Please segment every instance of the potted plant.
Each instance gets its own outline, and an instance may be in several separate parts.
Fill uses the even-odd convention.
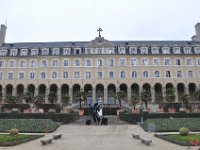
[[[64,95],[66,96],[63,96],[61,100],[62,102],[63,111],[66,112],[67,110],[66,111],[66,106],[69,105],[70,100],[70,96],[68,95]]]
[[[49,112],[56,112],[56,111],[53,107],[55,102],[56,104],[57,100],[57,94],[54,92],[50,92],[48,96],[48,100],[51,104],[51,109],[49,109]]]
[[[131,105],[133,105],[134,109],[135,112],[135,108],[139,101],[139,96],[135,94],[133,94],[131,98]]]
[[[167,102],[172,103],[174,102],[176,98],[175,94],[175,90],[173,88],[169,88],[166,90],[166,94],[165,98]],[[175,108],[172,106],[171,105],[168,109],[168,112],[172,113],[176,112]]]
[[[147,110],[148,101],[151,101],[151,94],[150,90],[146,90],[144,89],[141,93],[141,100],[145,103],[145,107]]]
[[[8,102],[11,106],[12,110],[12,112],[19,112],[19,110],[20,109],[16,108],[16,103],[18,99],[16,96],[14,96],[10,95],[9,97],[8,95]]]
[[[85,90],[81,90],[77,93],[76,98],[79,102],[80,106],[79,108],[81,109],[81,103],[85,101],[86,101],[86,95],[84,91]]]
[[[44,98],[43,96],[39,95],[35,97],[34,100],[34,106],[37,113],[39,111],[39,107],[42,102]]]
[[[117,91],[115,94],[115,100],[118,100],[119,101],[119,105],[121,109],[121,102],[125,97],[125,92],[120,90],[121,91]]]

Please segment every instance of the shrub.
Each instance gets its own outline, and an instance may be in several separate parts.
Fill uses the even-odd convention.
[[[14,128],[12,128],[9,132],[10,135],[16,135],[14,136],[18,135],[19,132],[18,129]]]
[[[190,129],[186,128],[183,127],[179,129],[179,134],[183,136],[184,136],[188,135],[189,131],[189,130]]]

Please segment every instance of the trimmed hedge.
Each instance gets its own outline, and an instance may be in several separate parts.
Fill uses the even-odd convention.
[[[142,126],[145,131],[148,131],[148,127],[150,124],[154,124],[155,126],[155,131],[158,132],[178,132],[180,128],[185,127],[183,128],[187,128],[191,131],[195,132],[199,132],[200,130],[200,118],[167,118],[169,119],[162,118],[158,118],[156,119],[150,119],[146,120]]]
[[[159,118],[172,118],[170,117],[175,118],[200,118],[200,113],[187,113],[183,112],[175,113],[150,113],[146,112],[140,113],[134,113],[120,112],[119,116],[121,120],[122,120],[126,121],[132,124],[136,124],[136,123],[141,121],[141,118],[142,116],[144,121],[148,119]]]
[[[78,112],[73,112],[68,114],[60,113],[0,113],[0,119],[6,119],[4,118],[9,119],[50,119],[56,122],[64,123],[65,124],[70,123],[78,119],[79,116]]]
[[[117,115],[117,110],[121,109],[118,107],[104,107],[103,110],[103,115]],[[90,109],[92,108],[87,108],[89,107],[85,108],[84,109],[84,115],[90,115],[91,114],[91,110]]]
[[[52,132],[56,130],[59,126],[58,124],[49,119],[0,119],[0,132],[4,132],[13,128],[19,129],[18,130],[19,132],[28,133],[39,133]]]

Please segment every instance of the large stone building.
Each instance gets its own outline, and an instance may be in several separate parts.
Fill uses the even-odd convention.
[[[126,100],[130,100],[132,94],[134,93],[139,95],[143,89],[147,89],[151,91],[152,102],[154,102],[157,95],[164,95],[167,88],[175,88],[176,101],[180,101],[184,93],[191,95],[191,101],[194,92],[199,88],[200,82],[200,22],[195,25],[196,35],[192,37],[192,40],[184,41],[110,41],[105,39],[100,35],[91,41],[73,42],[56,42],[16,43],[5,43],[6,26],[1,24],[0,37],[0,90],[3,94],[3,101],[6,102],[7,96],[12,95],[18,96],[21,101],[24,93],[28,91],[34,96],[40,95],[45,97],[47,103],[47,96],[51,90],[58,94],[58,102],[60,102],[62,96],[68,94],[71,98],[72,103],[76,102],[75,95],[81,88],[87,93],[87,104],[102,99],[105,104],[115,104],[114,97],[116,91],[121,90],[126,93]]]

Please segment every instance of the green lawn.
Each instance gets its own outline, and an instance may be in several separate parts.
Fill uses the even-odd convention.
[[[34,140],[34,139],[42,137],[41,135],[30,135],[20,134],[17,136],[6,134],[0,134],[0,146],[12,146],[27,142],[27,141]]]
[[[188,136],[182,136],[178,134],[175,134],[171,135],[154,135],[157,137],[165,140],[179,145],[188,146],[190,142],[190,146],[191,145],[195,142],[193,141],[196,140],[198,141],[198,145],[200,145],[200,134],[191,134]]]

